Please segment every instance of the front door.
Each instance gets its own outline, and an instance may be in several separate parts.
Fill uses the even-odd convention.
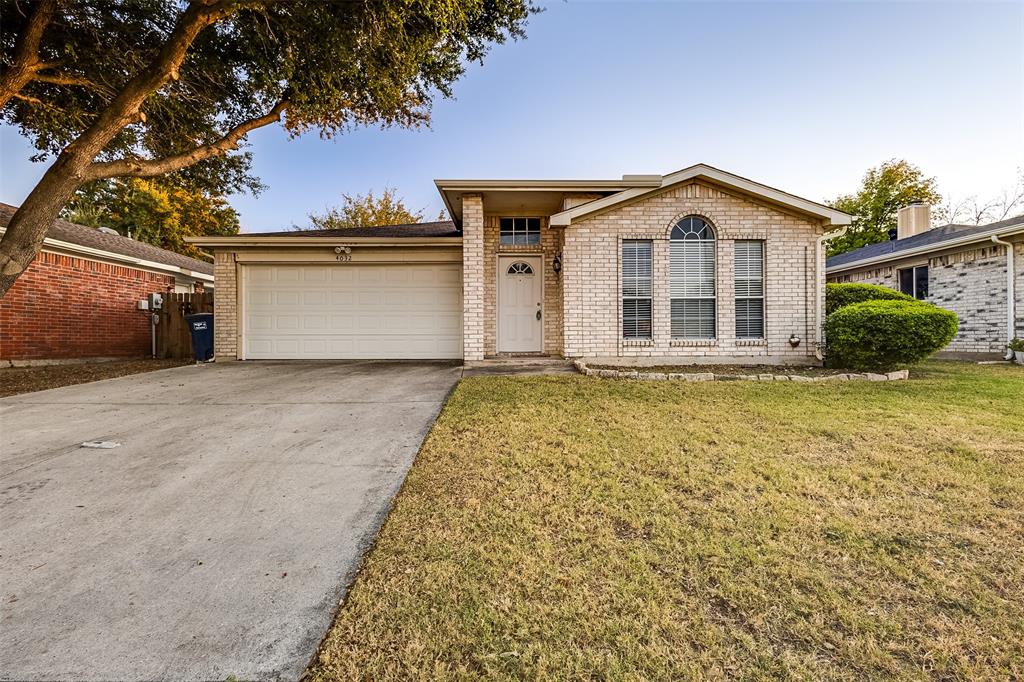
[[[498,265],[498,352],[543,352],[543,321],[542,258],[538,256],[499,257]]]

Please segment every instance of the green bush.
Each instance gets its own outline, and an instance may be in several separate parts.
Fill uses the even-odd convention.
[[[887,287],[867,284],[847,283],[842,284],[836,283],[826,284],[826,316],[845,306],[870,300],[891,300],[916,301],[913,297]]]
[[[957,316],[951,312],[930,304],[912,300],[870,300],[845,306],[826,317],[825,330],[827,343],[826,360],[828,366],[858,370],[889,371],[899,366],[917,363],[948,344],[956,333],[958,326]]]

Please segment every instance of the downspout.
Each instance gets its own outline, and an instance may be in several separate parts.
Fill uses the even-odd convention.
[[[816,240],[815,263],[815,288],[816,292],[815,323],[817,341],[815,351],[815,358],[820,361],[824,360],[823,349],[825,341],[822,315],[824,308],[824,286],[818,287],[818,268],[824,268],[823,250],[825,241],[843,236],[847,231],[848,227],[844,226],[837,230],[823,234]],[[821,273],[826,280],[825,273]]]
[[[997,235],[992,235],[991,240],[993,243],[1005,246],[1007,251],[1006,267],[1007,275],[1007,327],[1008,343],[1014,339],[1016,335],[1015,322],[1016,318],[1015,311],[1015,293],[1014,289],[1015,281],[1014,252],[1014,247],[1011,242],[1000,240]],[[1013,352],[1007,349],[1005,360],[1013,360]]]

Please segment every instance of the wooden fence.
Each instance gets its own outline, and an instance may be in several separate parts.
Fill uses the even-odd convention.
[[[198,313],[210,313],[214,312],[213,292],[201,293],[163,293],[163,308],[158,313],[159,321],[156,327],[156,358],[192,358],[191,336],[185,316]]]

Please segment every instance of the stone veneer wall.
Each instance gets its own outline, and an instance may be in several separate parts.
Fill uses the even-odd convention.
[[[555,274],[552,265],[553,258],[561,252],[563,230],[549,228],[547,217],[541,217],[541,243],[537,245],[501,245],[500,240],[500,217],[537,217],[487,214],[484,220],[484,308],[485,330],[484,354],[490,356],[497,354],[497,283],[498,257],[508,255],[542,255],[543,285],[543,353],[551,355],[562,355],[562,277]]]
[[[629,357],[638,362],[677,358],[695,362],[733,361],[802,364],[816,362],[814,355],[819,337],[815,311],[823,305],[823,263],[815,263],[817,239],[824,229],[815,222],[748,200],[703,183],[694,182],[667,190],[647,199],[578,221],[566,228],[563,264],[564,294],[564,354],[568,357]],[[671,339],[670,330],[669,239],[671,228],[679,218],[693,214],[703,216],[715,226],[717,241],[717,338],[710,342]],[[620,266],[622,239],[649,239],[653,241],[653,340],[629,341],[622,339]],[[765,240],[766,264],[765,339],[761,342],[735,339],[733,241],[740,239]],[[803,339],[796,349],[787,342],[792,333]]]
[[[898,272],[901,268],[927,264],[929,268],[929,294],[928,301],[956,313],[960,323],[958,333],[945,350],[955,352],[999,353],[1005,351],[1007,330],[1005,247],[993,243],[946,254],[917,258],[829,277],[831,282],[850,282],[874,284],[899,290]],[[1024,336],[1024,242],[1016,242],[1015,247],[1015,287],[1017,336]]]
[[[214,299],[215,322],[214,327],[214,341],[215,359],[220,361],[237,359],[238,347],[237,267],[235,260],[235,253],[230,251],[216,250],[214,254],[214,276],[215,280]]]

